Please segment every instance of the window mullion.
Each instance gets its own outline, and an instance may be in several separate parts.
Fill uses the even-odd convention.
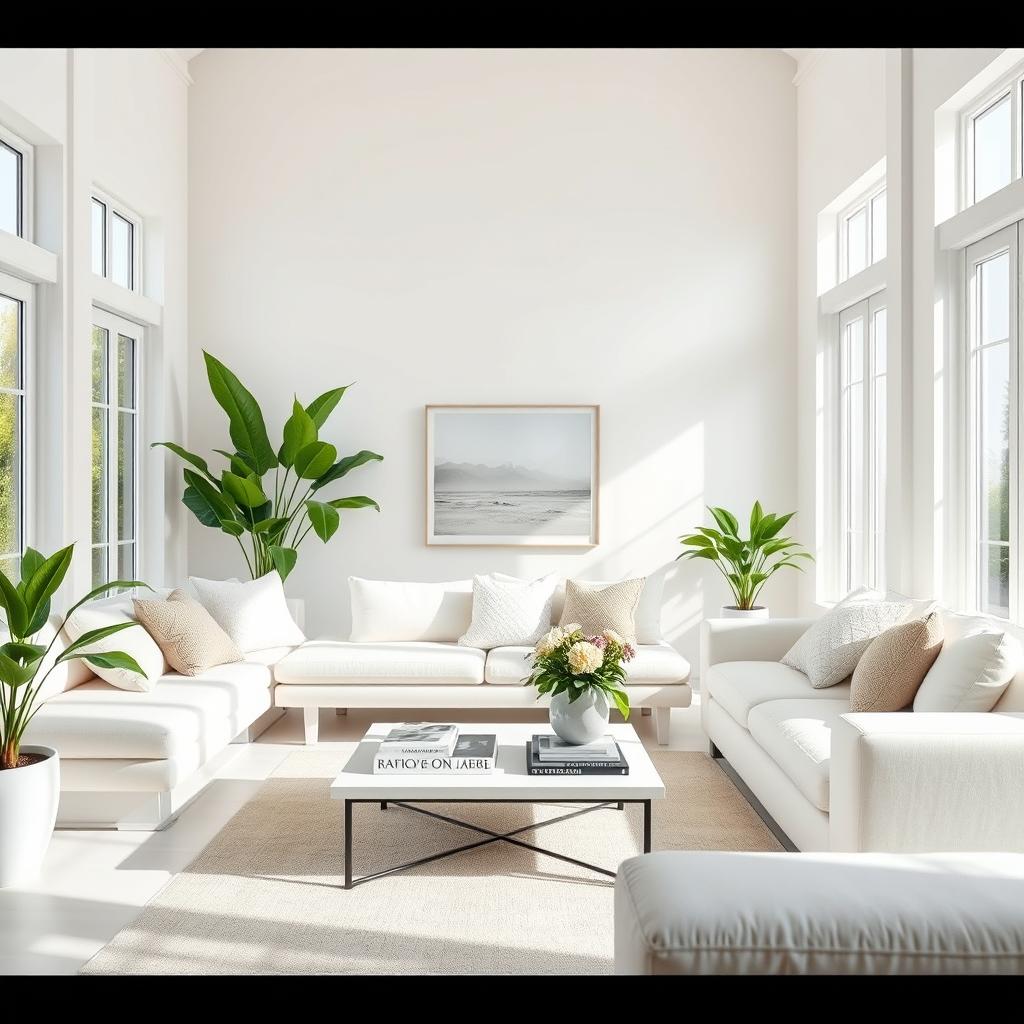
[[[117,519],[118,482],[117,475],[118,425],[117,405],[119,392],[119,383],[117,375],[117,345],[116,330],[112,326],[107,333],[107,369],[108,389],[107,420],[107,521],[106,528],[108,540],[107,559],[107,581],[117,579],[117,558],[118,554]]]

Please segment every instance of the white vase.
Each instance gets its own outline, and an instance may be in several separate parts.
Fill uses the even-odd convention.
[[[576,701],[570,703],[568,694],[564,691],[552,697],[549,710],[550,723],[555,733],[568,744],[584,744],[598,739],[606,733],[609,719],[609,707],[607,699],[602,691],[595,687],[588,687]]]
[[[769,619],[770,616],[768,606],[756,606],[750,609],[740,609],[734,606],[722,606],[720,612],[720,617],[725,618]]]
[[[0,888],[30,881],[38,875],[55,826],[60,792],[59,757],[54,749],[44,746],[22,745],[21,754],[44,754],[46,759],[24,767],[0,770]]]

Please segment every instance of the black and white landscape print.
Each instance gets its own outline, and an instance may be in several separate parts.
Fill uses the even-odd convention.
[[[428,544],[596,544],[596,519],[597,407],[433,406],[427,408],[428,498]]]

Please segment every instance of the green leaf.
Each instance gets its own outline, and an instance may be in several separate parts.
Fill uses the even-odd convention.
[[[221,478],[224,491],[239,505],[249,509],[258,507],[266,503],[268,499],[258,484],[254,482],[252,478],[241,477],[229,471],[224,471]]]
[[[720,528],[725,534],[734,538],[738,538],[738,521],[734,515],[724,508],[708,506],[710,512]]]
[[[289,522],[288,517],[272,517],[259,520],[252,525],[252,532],[259,534],[266,534],[266,540],[270,542],[279,537]]]
[[[42,606],[46,604],[64,580],[72,560],[74,545],[69,545],[56,552],[39,565],[24,587],[24,603],[27,613],[26,627],[35,621]]]
[[[234,453],[221,449],[214,449],[214,451],[223,456],[229,460],[229,467],[232,472],[239,476],[246,477],[255,472],[255,468],[248,463],[242,456],[241,453]],[[219,482],[214,478],[214,483],[219,486]]]
[[[293,469],[300,478],[315,481],[330,470],[337,455],[337,449],[331,444],[321,441],[315,441],[300,450],[296,456]]]
[[[754,504],[751,511],[749,528],[751,537],[754,538],[758,526],[763,516],[763,510],[759,501],[755,500]]]
[[[630,707],[628,695],[620,689],[608,687],[605,691],[611,696],[617,708],[625,719],[629,719]]]
[[[228,415],[230,436],[237,450],[251,455],[255,470],[260,476],[277,465],[277,458],[270,444],[262,411],[253,396],[227,367],[205,350],[204,355],[210,387],[215,399]]]
[[[383,456],[368,450],[363,450],[354,455],[348,456],[340,460],[317,478],[313,486],[313,491],[317,490],[330,483],[345,476],[352,470],[370,461],[383,461]]]
[[[379,511],[381,506],[374,500],[365,496],[354,496],[342,498],[334,499],[326,503],[336,509],[354,509],[368,507],[372,507]]]
[[[311,500],[305,502],[310,522],[314,531],[325,544],[332,537],[339,527],[340,523],[340,516],[337,509],[328,504]]]
[[[185,469],[183,473],[187,484],[200,492],[209,504],[217,513],[217,519],[233,518],[237,517],[234,507],[222,491],[222,485],[217,482],[211,482],[193,471]]]
[[[28,682],[34,678],[37,670],[37,663],[28,666],[24,666],[4,653],[0,652],[0,681],[10,687],[15,688]]]
[[[222,531],[234,537],[241,537],[245,532],[245,526],[237,520],[231,520],[223,519],[219,524]]]
[[[6,574],[0,571],[0,601],[6,613],[8,628],[12,638],[20,638],[28,635],[27,628],[29,622],[28,611],[25,600],[11,581],[7,578]]]
[[[680,542],[684,545],[688,546],[705,547],[714,547],[715,542],[709,538],[701,534],[693,534],[695,535],[685,536],[680,538]]]
[[[89,664],[99,667],[108,668],[123,669],[137,673],[144,678],[149,678],[133,657],[123,652],[111,652],[95,653],[82,655],[81,658]]]
[[[295,398],[293,405],[293,411],[283,429],[283,442],[278,454],[281,465],[287,468],[292,467],[299,451],[317,440],[317,425],[313,418]]]
[[[286,579],[294,567],[297,560],[297,553],[296,549],[289,547],[283,547],[276,545],[270,545],[268,548],[275,567],[281,577],[282,581]]]
[[[185,489],[182,496],[182,501],[185,506],[190,509],[202,525],[209,527],[218,527],[221,521],[216,509],[211,505],[206,496],[195,488],[190,486]]]
[[[85,648],[125,629],[135,627],[142,628],[138,621],[131,621],[117,623],[87,631],[70,643],[56,660],[56,664],[80,656],[75,653],[80,652]]]
[[[22,556],[21,563],[21,582],[27,584],[28,581],[35,572],[45,561],[45,556],[35,549],[29,546],[25,550]]]
[[[776,536],[781,530],[793,517],[796,513],[789,513],[782,516],[774,517],[774,521],[766,528],[762,529],[761,534],[762,540],[768,540]]]
[[[192,465],[202,473],[210,480],[216,480],[210,471],[206,460],[199,456],[185,449],[181,446],[173,442],[153,442],[150,448],[160,446],[165,447],[171,451],[184,461]]]
[[[119,580],[103,583],[90,591],[70,608],[65,616],[65,623],[77,609],[91,600],[112,590],[129,590],[141,588],[148,590],[153,590],[146,582],[135,580]]]
[[[46,652],[47,646],[15,641],[9,641],[0,646],[0,652],[23,664],[38,662]]]
[[[317,428],[322,427],[347,390],[349,386],[332,389],[319,396],[306,408],[306,412],[313,420]]]

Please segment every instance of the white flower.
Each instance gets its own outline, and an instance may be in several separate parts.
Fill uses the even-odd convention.
[[[600,668],[603,663],[603,652],[595,645],[586,641],[578,641],[569,649],[568,660],[571,671],[576,675],[591,673]]]
[[[625,647],[625,641],[623,637],[615,631],[611,629],[607,629],[602,632],[604,639],[621,647]]]
[[[558,646],[564,638],[564,633],[560,627],[556,626],[548,631],[541,639],[536,646],[535,651],[535,656],[545,656],[551,654]]]
[[[573,623],[562,627],[560,627],[564,636],[568,636],[583,629],[580,623]]]

